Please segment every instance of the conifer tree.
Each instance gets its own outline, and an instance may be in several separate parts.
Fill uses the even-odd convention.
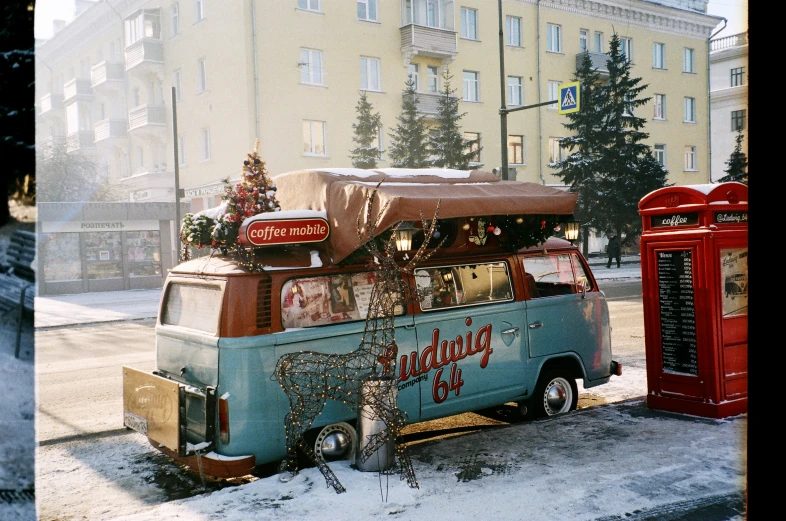
[[[746,155],[742,150],[742,145],[743,135],[740,128],[735,139],[736,145],[729,159],[724,163],[728,166],[724,171],[727,175],[720,178],[717,182],[730,182],[735,181],[748,185],[748,174],[747,169],[748,163]]]
[[[426,128],[423,115],[418,112],[416,91],[414,78],[410,75],[406,83],[406,87],[402,96],[402,114],[396,119],[400,122],[391,131],[390,159],[393,167],[408,168],[421,168],[429,166],[429,154],[427,146]]]
[[[631,241],[641,233],[641,219],[638,213],[638,203],[642,197],[653,190],[666,186],[667,171],[654,158],[650,147],[642,141],[650,137],[643,129],[647,119],[635,116],[636,109],[646,104],[652,98],[640,96],[649,85],[640,84],[641,78],[632,78],[630,61],[622,52],[618,34],[613,33],[607,60],[608,77],[604,82],[591,68],[587,57],[577,69],[576,80],[588,83],[582,86],[581,111],[569,116],[570,123],[564,126],[575,133],[575,137],[562,140],[569,150],[578,149],[565,160],[551,166],[561,170],[556,174],[578,194],[577,216],[597,231],[611,230]]]
[[[357,168],[372,169],[377,167],[377,163],[380,159],[380,150],[375,144],[381,124],[381,117],[379,113],[373,112],[373,107],[367,98],[367,93],[362,90],[361,95],[356,107],[357,115],[357,122],[352,124],[354,131],[353,141],[358,145],[350,151],[350,157],[353,166]]]
[[[459,114],[459,99],[453,95],[456,90],[451,88],[450,81],[452,77],[447,69],[443,75],[443,83],[444,87],[438,100],[438,110],[435,127],[428,135],[428,146],[431,153],[431,166],[443,168],[452,168],[464,170],[468,169],[471,159],[479,150],[473,151],[468,148],[474,141],[464,140],[463,134],[458,123],[467,112]]]

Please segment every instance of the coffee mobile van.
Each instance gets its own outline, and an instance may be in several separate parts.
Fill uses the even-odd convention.
[[[156,327],[156,369],[149,372],[123,366],[124,425],[147,436],[151,444],[164,453],[213,477],[235,477],[252,473],[257,465],[279,461],[286,455],[284,418],[290,410],[287,397],[272,376],[278,360],[285,354],[302,351],[349,354],[361,341],[376,275],[357,235],[370,216],[361,212],[370,192],[378,186],[374,212],[381,233],[402,222],[415,231],[401,255],[402,265],[424,240],[422,224],[439,207],[431,257],[402,276],[414,292],[395,309],[397,404],[413,423],[514,402],[523,417],[529,419],[575,411],[578,399],[577,378],[588,388],[604,384],[623,369],[612,357],[609,312],[605,298],[580,250],[568,241],[549,236],[556,224],[570,219],[577,195],[530,182],[502,181],[488,172],[433,169],[329,169],[298,171],[275,176],[282,211],[263,213],[243,221],[238,238],[262,269],[250,269],[248,263],[217,253],[183,262],[170,271],[163,287]],[[319,459],[332,460],[349,457],[357,443],[356,414],[346,403],[328,402],[305,437]],[[517,247],[525,237],[543,239],[528,247]]]

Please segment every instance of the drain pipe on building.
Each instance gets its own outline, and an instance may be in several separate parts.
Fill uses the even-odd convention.
[[[540,44],[541,38],[540,15],[540,0],[537,0],[537,38],[536,50],[537,58],[537,91],[538,103],[541,103],[541,55]],[[538,137],[539,141],[538,146],[538,171],[542,186],[546,184],[542,168],[542,107],[538,107]]]
[[[255,6],[256,0],[250,0],[251,8],[252,41],[253,51],[254,90],[255,120],[255,125],[256,139],[260,138],[259,100],[258,71],[258,55],[256,29],[256,13]]]
[[[711,120],[712,116],[711,107],[711,88],[710,65],[711,41],[713,37],[725,29],[727,25],[727,20],[724,16],[723,21],[723,27],[714,33],[710,35],[707,41],[707,80],[708,98],[707,102],[708,114],[708,141],[709,145],[708,162],[708,168],[709,172],[708,177],[708,182],[712,184],[712,137],[711,130],[712,124]]]

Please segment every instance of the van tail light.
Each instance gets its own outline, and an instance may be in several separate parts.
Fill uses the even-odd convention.
[[[222,397],[218,400],[219,416],[219,437],[222,444],[228,444],[230,440],[229,423],[229,404],[227,399]]]
[[[610,371],[612,375],[621,376],[622,374],[622,364],[616,361],[612,361],[611,364],[611,371]]]

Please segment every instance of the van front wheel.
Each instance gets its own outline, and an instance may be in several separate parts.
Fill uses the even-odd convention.
[[[540,376],[536,390],[530,405],[534,410],[532,411],[536,417],[549,417],[569,412],[576,409],[578,400],[578,389],[575,379],[567,376],[561,370],[551,370],[545,372]]]

